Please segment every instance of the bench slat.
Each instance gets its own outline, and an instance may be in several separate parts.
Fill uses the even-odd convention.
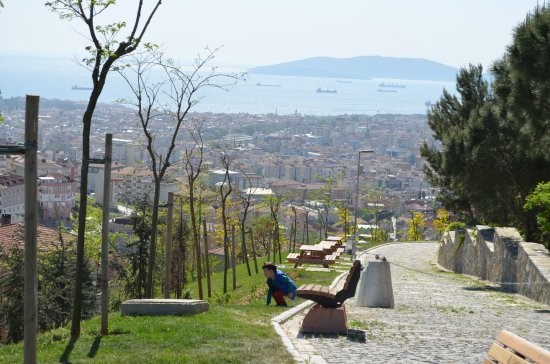
[[[550,363],[550,351],[544,349],[514,334],[506,330],[502,330],[497,337],[496,340],[503,344],[503,345],[512,349],[523,356],[537,363]]]
[[[495,359],[499,362],[510,364],[530,364],[512,352],[507,350],[498,344],[494,343],[491,347],[488,353],[489,356]]]

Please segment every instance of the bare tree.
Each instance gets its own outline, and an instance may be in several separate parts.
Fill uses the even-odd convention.
[[[282,198],[274,195],[271,195],[266,198],[265,204],[266,203],[270,210],[270,214],[273,221],[274,226],[273,231],[273,260],[276,261],[276,254],[278,250],[279,262],[280,264],[282,262],[281,247],[279,225],[279,209],[282,203]]]
[[[249,212],[251,207],[253,194],[256,192],[257,188],[252,188],[251,179],[249,175],[243,172],[242,173],[246,178],[248,182],[248,189],[244,192],[239,194],[238,197],[240,203],[242,207],[239,224],[240,224],[241,235],[242,251],[243,259],[246,265],[247,269],[248,275],[251,276],[251,271],[247,253],[246,240],[246,223]],[[257,275],[258,269],[255,255],[254,253],[253,259],[255,264],[255,269]]]
[[[234,155],[230,154],[227,147],[218,146],[220,153],[220,163],[224,169],[225,172],[223,181],[219,185],[219,191],[221,199],[221,209],[223,229],[224,259],[224,270],[223,289],[223,293],[227,293],[227,272],[229,264],[229,233],[228,228],[227,205],[228,199],[232,191],[232,185],[230,175],[230,168],[234,160]]]
[[[109,73],[117,60],[135,51],[141,43],[153,17],[161,4],[161,0],[156,0],[148,15],[144,16],[144,0],[139,0],[134,18],[130,23],[129,32],[126,36],[121,34],[128,24],[124,20],[104,25],[98,23],[98,17],[110,7],[114,5],[116,1],[108,0],[56,0],[45,2],[46,7],[59,14],[60,18],[69,20],[78,19],[84,23],[92,43],[85,48],[89,53],[89,57],[83,59],[82,64],[90,70],[93,86],[83,118],[82,141],[82,160],[81,171],[77,250],[74,303],[71,331],[71,339],[79,338],[82,306],[82,280],[84,265],[84,244],[86,220],[88,176],[90,153],[90,135],[93,115],[99,98],[103,90]]]
[[[197,278],[199,299],[203,299],[201,258],[200,239],[200,215],[198,218],[195,207],[195,183],[200,175],[203,161],[203,144],[202,133],[204,121],[196,121],[191,123],[186,129],[194,141],[194,146],[184,149],[183,161],[186,173],[189,191],[189,202],[193,239],[195,249],[197,272]]]
[[[214,68],[205,71],[205,66],[214,59],[214,55],[217,49],[212,51],[208,49],[205,57],[198,56],[195,60],[192,72],[186,74],[180,65],[176,64],[174,60],[165,57],[163,53],[152,49],[133,58],[133,62],[119,72],[131,89],[136,100],[125,102],[134,106],[146,140],[146,146],[152,165],[155,186],[154,191],[152,218],[152,235],[149,248],[149,264],[146,297],[154,297],[154,275],[156,256],[156,241],[158,226],[158,213],[160,197],[160,187],[167,170],[171,165],[178,135],[191,108],[202,100],[196,93],[206,87],[225,88],[235,83],[237,76],[221,74]],[[170,129],[167,147],[163,142],[157,142],[156,138],[160,135],[158,128],[158,122],[165,122],[164,130]],[[164,74],[163,80],[156,82],[151,82],[159,68]],[[196,220],[192,219],[194,240],[198,240]],[[231,79],[230,83],[223,84],[217,80],[225,77]],[[200,250],[197,256],[197,267],[200,276]],[[199,292],[202,299],[202,289],[199,283]],[[164,153],[158,153],[163,146]],[[167,98],[166,105],[162,98]]]

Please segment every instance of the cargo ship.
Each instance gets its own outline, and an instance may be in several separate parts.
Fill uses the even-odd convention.
[[[281,85],[279,84],[268,84],[256,83],[256,86],[263,87],[281,87]]]
[[[406,88],[406,85],[404,84],[392,83],[388,83],[382,82],[379,86],[379,87],[388,88]]]
[[[337,90],[324,89],[318,88],[317,88],[316,92],[319,93],[337,93]]]
[[[93,90],[93,88],[89,87],[85,87],[74,85],[70,88],[73,90]]]

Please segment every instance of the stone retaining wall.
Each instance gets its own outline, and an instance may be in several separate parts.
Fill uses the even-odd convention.
[[[485,226],[477,226],[476,229],[467,230],[463,232],[450,232],[445,234],[440,245],[438,253],[438,263],[445,268],[455,272],[479,277],[484,280],[499,283],[504,290],[521,294],[543,303],[550,304],[550,252],[540,244],[523,242],[521,237],[515,228],[502,227],[492,228]]]

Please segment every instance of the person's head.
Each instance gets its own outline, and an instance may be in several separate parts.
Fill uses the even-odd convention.
[[[270,262],[266,262],[262,267],[264,274],[267,278],[271,278],[272,279],[274,278],[276,274],[277,268],[274,264]]]

